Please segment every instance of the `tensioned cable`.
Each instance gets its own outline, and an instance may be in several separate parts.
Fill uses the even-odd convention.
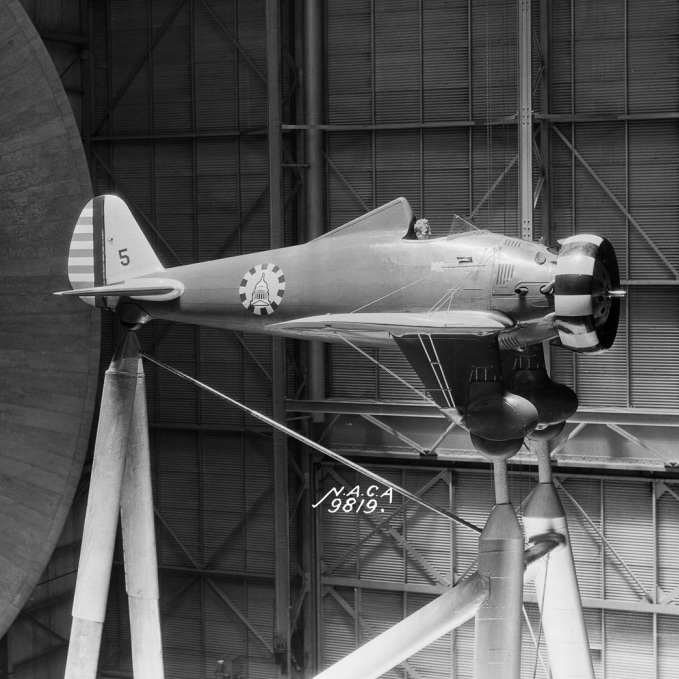
[[[372,357],[366,352],[361,349],[347,338],[339,333],[338,335],[345,343],[386,372],[392,377],[399,381],[413,391],[430,404],[438,407],[434,400],[421,391],[376,359]]]
[[[544,606],[546,595],[547,582],[549,566],[549,562],[551,554],[548,553],[545,560],[545,572],[543,582],[542,600],[540,606],[540,614],[538,632],[536,647],[536,655],[533,672],[533,679],[535,679],[537,675],[538,660],[540,653],[540,644],[542,635]]]
[[[411,286],[419,283],[427,279],[440,272],[438,271],[434,271],[421,278],[411,282],[379,298],[377,298],[348,313],[356,313],[367,307],[402,291]]]
[[[248,413],[248,414],[325,455],[385,486],[391,488],[403,496],[443,517],[480,534],[482,529],[447,511],[421,498],[415,494],[335,452],[317,443],[271,418],[222,393],[145,353],[140,351],[141,356],[158,366]]]

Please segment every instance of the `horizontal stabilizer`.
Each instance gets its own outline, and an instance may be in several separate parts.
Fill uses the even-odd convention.
[[[453,310],[444,312],[418,313],[397,312],[393,313],[364,313],[328,314],[302,318],[275,324],[269,327],[273,330],[295,332],[307,332],[333,330],[340,333],[353,331],[370,332],[387,332],[393,335],[419,333],[427,334],[434,331],[438,334],[449,332],[457,334],[496,333],[513,325],[512,321],[504,314],[488,311],[466,310]]]
[[[180,282],[175,280],[159,278],[140,278],[111,285],[76,289],[53,293],[62,296],[95,297],[128,297],[140,300],[167,301],[177,298],[184,292],[184,285]]]

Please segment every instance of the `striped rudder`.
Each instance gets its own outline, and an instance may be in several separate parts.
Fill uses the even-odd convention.
[[[73,288],[77,289],[93,287],[95,284],[94,244],[93,223],[93,201],[90,201],[83,210],[77,222],[71,241],[68,262],[68,277]]]

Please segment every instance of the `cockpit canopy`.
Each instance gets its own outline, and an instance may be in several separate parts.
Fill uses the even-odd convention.
[[[467,220],[460,216],[455,214],[453,218],[448,236],[449,237],[465,233],[479,231],[480,229]]]

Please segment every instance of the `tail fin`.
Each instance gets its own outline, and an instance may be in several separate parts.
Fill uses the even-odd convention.
[[[122,283],[137,277],[164,270],[156,255],[124,201],[117,196],[103,195],[95,198],[86,205],[77,222],[70,247],[68,266],[68,276],[74,290],[95,288]],[[93,299],[84,297],[87,302],[94,304]]]

